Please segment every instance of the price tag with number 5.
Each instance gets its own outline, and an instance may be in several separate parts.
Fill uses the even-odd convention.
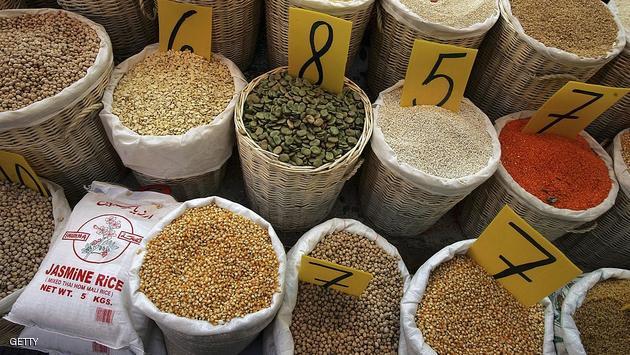
[[[532,117],[522,131],[528,133],[552,133],[570,138],[574,138],[595,119],[624,96],[630,89],[610,87],[585,83],[570,81],[552,96]]]
[[[33,190],[38,192],[45,197],[49,196],[47,191],[37,175],[25,159],[24,157],[18,154],[5,151],[0,151],[0,181],[9,181],[21,184]]]
[[[557,248],[506,205],[473,244],[468,251],[468,255],[472,258],[519,300],[522,304],[530,306],[538,302],[579,275],[581,271]]]
[[[405,107],[419,105],[434,105],[446,108],[452,111],[459,112],[460,106],[469,77],[477,54],[477,50],[450,45],[440,44],[423,40],[415,40],[406,75],[401,98],[401,106]]]
[[[160,51],[175,50],[188,50],[196,54],[204,57],[210,60],[211,54],[212,20],[212,8],[210,7],[177,2],[170,0],[158,0],[159,36]]]

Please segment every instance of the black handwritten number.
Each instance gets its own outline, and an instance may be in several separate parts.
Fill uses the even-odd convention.
[[[189,10],[183,14],[177,22],[172,31],[170,35],[167,50],[171,50],[174,44],[175,39],[180,28],[185,21],[190,17],[196,14],[198,12],[195,10]],[[187,45],[185,45],[180,48],[181,51],[188,50],[192,52],[194,52],[194,50],[191,46]]]
[[[339,282],[352,276],[353,276],[353,273],[348,271],[339,269],[318,263],[314,262],[308,262],[312,265],[314,265],[341,272],[342,274],[341,276],[337,277],[332,280],[326,280],[315,278],[316,281],[319,281],[323,283],[321,286],[325,288],[332,287],[330,286],[336,285],[342,287],[347,287],[345,288],[349,287],[340,283]]]
[[[301,68],[298,74],[299,77],[302,78],[308,68],[311,64],[315,64],[318,75],[318,79],[315,83],[315,85],[319,85],[323,82],[324,76],[322,64],[320,59],[324,56],[323,55],[329,51],[332,45],[333,39],[333,29],[331,25],[324,21],[315,21],[311,27],[310,34],[310,45],[311,51],[313,56],[307,60]],[[315,46],[315,36],[317,29],[321,26],[326,26],[328,35],[327,39],[324,45],[321,49],[317,50]]]
[[[15,166],[15,171],[21,185],[26,185],[24,179],[22,172],[25,172],[33,183],[34,184],[36,185],[38,190],[40,194],[44,195],[44,191],[42,185],[38,184],[36,179],[35,178],[27,169],[20,165],[16,163]],[[11,180],[6,172],[2,166],[0,166],[0,172],[4,176],[5,180],[11,181]]]
[[[555,256],[545,249],[528,234],[514,223],[510,221],[509,225],[537,249],[545,255],[546,259],[536,261],[517,265],[512,264],[508,259],[501,255],[498,257],[509,267],[493,276],[495,280],[517,274],[529,283],[533,281],[523,273],[523,272],[536,268],[551,264],[557,260]]]
[[[578,89],[573,89],[571,92],[586,95],[594,97],[582,105],[565,114],[549,114],[548,116],[555,119],[537,132],[538,134],[542,133],[546,131],[560,122],[565,119],[579,119],[579,116],[574,115],[579,111],[594,103],[600,99],[604,96],[604,94]]]
[[[440,53],[437,60],[428,76],[422,83],[422,85],[426,85],[436,79],[442,78],[447,80],[449,86],[447,92],[445,96],[436,106],[443,106],[451,97],[454,86],[454,80],[449,76],[445,74],[436,74],[441,64],[444,59],[449,59],[464,58],[468,55],[465,53]],[[416,99],[414,98],[412,103],[414,107],[416,104]]]

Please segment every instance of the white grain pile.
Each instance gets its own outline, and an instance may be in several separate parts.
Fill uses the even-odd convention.
[[[492,140],[483,123],[485,117],[468,101],[462,101],[459,114],[437,106],[425,106],[403,107],[399,105],[400,101],[401,89],[390,92],[384,96],[384,103],[379,108],[377,123],[382,131],[386,142],[394,152],[399,163],[405,163],[425,173],[438,177],[451,179],[464,177],[476,173],[487,165],[492,155]]]
[[[439,24],[445,25],[459,29],[469,27],[475,24],[483,22],[491,16],[497,8],[497,4],[496,0],[400,0],[406,6],[413,12],[426,21]]]
[[[630,31],[630,0],[616,0],[616,6],[617,4],[620,19],[623,25],[626,29],[628,31]]]

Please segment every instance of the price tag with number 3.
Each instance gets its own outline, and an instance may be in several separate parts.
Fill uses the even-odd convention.
[[[461,102],[464,97],[464,93],[478,50],[450,45],[440,44],[423,40],[415,40],[408,66],[402,93],[400,105],[404,107],[419,105],[434,105],[446,108],[452,111],[459,112]]]
[[[170,0],[158,0],[159,36],[160,51],[175,50],[188,50],[209,60],[211,55],[212,19],[212,8],[210,7],[177,2]]]

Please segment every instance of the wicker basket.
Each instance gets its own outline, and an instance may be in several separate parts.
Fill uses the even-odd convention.
[[[557,91],[569,81],[587,81],[605,64],[620,53],[625,43],[621,26],[617,19],[619,31],[617,41],[607,56],[599,58],[585,58],[553,48],[547,47],[518,29],[522,27],[512,14],[508,0],[500,0],[501,18],[488,34],[478,53],[475,66],[470,79],[466,95],[493,120],[513,112],[524,110],[536,110]]]
[[[58,0],[59,5],[64,9],[70,11],[80,14],[104,26],[111,39],[116,62],[119,62],[139,52],[147,45],[157,41],[157,24],[154,16],[150,15],[153,11],[152,9],[147,9],[146,6],[152,6],[152,3],[147,1],[149,5],[145,5],[145,0],[107,0],[97,1],[75,0]]]
[[[487,32],[496,22],[499,16],[498,7],[495,15],[481,24],[475,25],[467,29],[456,29],[434,24],[426,23],[400,3],[400,0],[380,0],[376,6],[375,26],[371,29],[371,36],[367,82],[372,94],[377,94],[405,78],[408,62],[416,39],[422,39],[435,42],[471,48],[479,48]]]
[[[23,1],[21,0],[0,0],[0,10],[9,9],[15,9],[19,8],[23,6]]]
[[[295,7],[302,8],[320,12],[347,20],[352,22],[352,30],[346,68],[347,70],[350,66],[359,49],[364,33],[371,18],[372,9],[374,4],[374,0],[359,0],[334,2],[326,0],[266,0],[266,7],[267,54],[269,63],[272,68],[288,65],[288,47],[289,7]]]
[[[272,74],[285,72],[287,67],[281,67],[264,74],[253,80],[242,92],[235,113],[235,120],[239,153],[242,165],[246,192],[253,209],[272,223],[276,229],[283,231],[303,231],[315,225],[327,216],[346,181],[353,176],[361,165],[360,155],[368,142],[372,132],[372,112],[369,100],[363,91],[355,84],[349,80],[345,79],[345,87],[359,94],[363,103],[366,114],[363,132],[356,145],[341,158],[332,163],[325,164],[317,168],[301,166],[293,166],[279,161],[276,155],[261,149],[250,137],[244,125],[243,118],[245,101],[248,95],[260,81]]]
[[[229,1],[213,0],[175,0],[182,3],[188,3],[212,7],[212,52],[219,53],[223,55],[232,61],[242,70],[247,69],[252,62],[255,54],[257,37],[258,35],[261,16],[261,0],[233,0]],[[157,0],[155,0],[155,5],[157,9]]]
[[[555,208],[541,201],[521,187],[509,174],[501,164],[493,177],[474,191],[465,201],[460,217],[460,224],[466,236],[470,238],[477,238],[507,203],[514,211],[545,237],[552,241],[570,232],[585,233],[594,227],[590,223],[610,209],[614,204],[619,188],[612,166],[612,161],[604,149],[591,137],[587,133],[581,132],[582,137],[587,140],[592,149],[604,162],[608,168],[612,186],[607,198],[597,206],[581,211]],[[511,120],[530,117],[535,112],[529,111],[524,111],[506,116],[497,121],[495,126],[499,135],[504,125]]]
[[[0,150],[7,150],[23,155],[38,174],[51,180],[62,186],[70,203],[78,201],[85,192],[83,186],[89,184],[94,180],[107,181],[118,181],[126,171],[108,140],[98,116],[101,106],[101,98],[110,76],[113,65],[110,40],[102,27],[79,15],[67,12],[69,16],[79,19],[96,30],[101,40],[101,48],[96,58],[95,64],[89,69],[86,76],[54,96],[32,104],[18,111],[0,112]],[[64,11],[45,9],[4,11],[1,15],[10,16]]]
[[[572,261],[585,271],[589,271],[604,267],[610,267],[630,269],[630,169],[622,159],[620,136],[625,132],[630,132],[630,129],[626,129],[615,138],[613,146],[613,155],[615,172],[620,185],[620,190],[615,205],[608,212],[598,219],[596,227],[589,234],[569,234],[559,239],[556,244]]]

